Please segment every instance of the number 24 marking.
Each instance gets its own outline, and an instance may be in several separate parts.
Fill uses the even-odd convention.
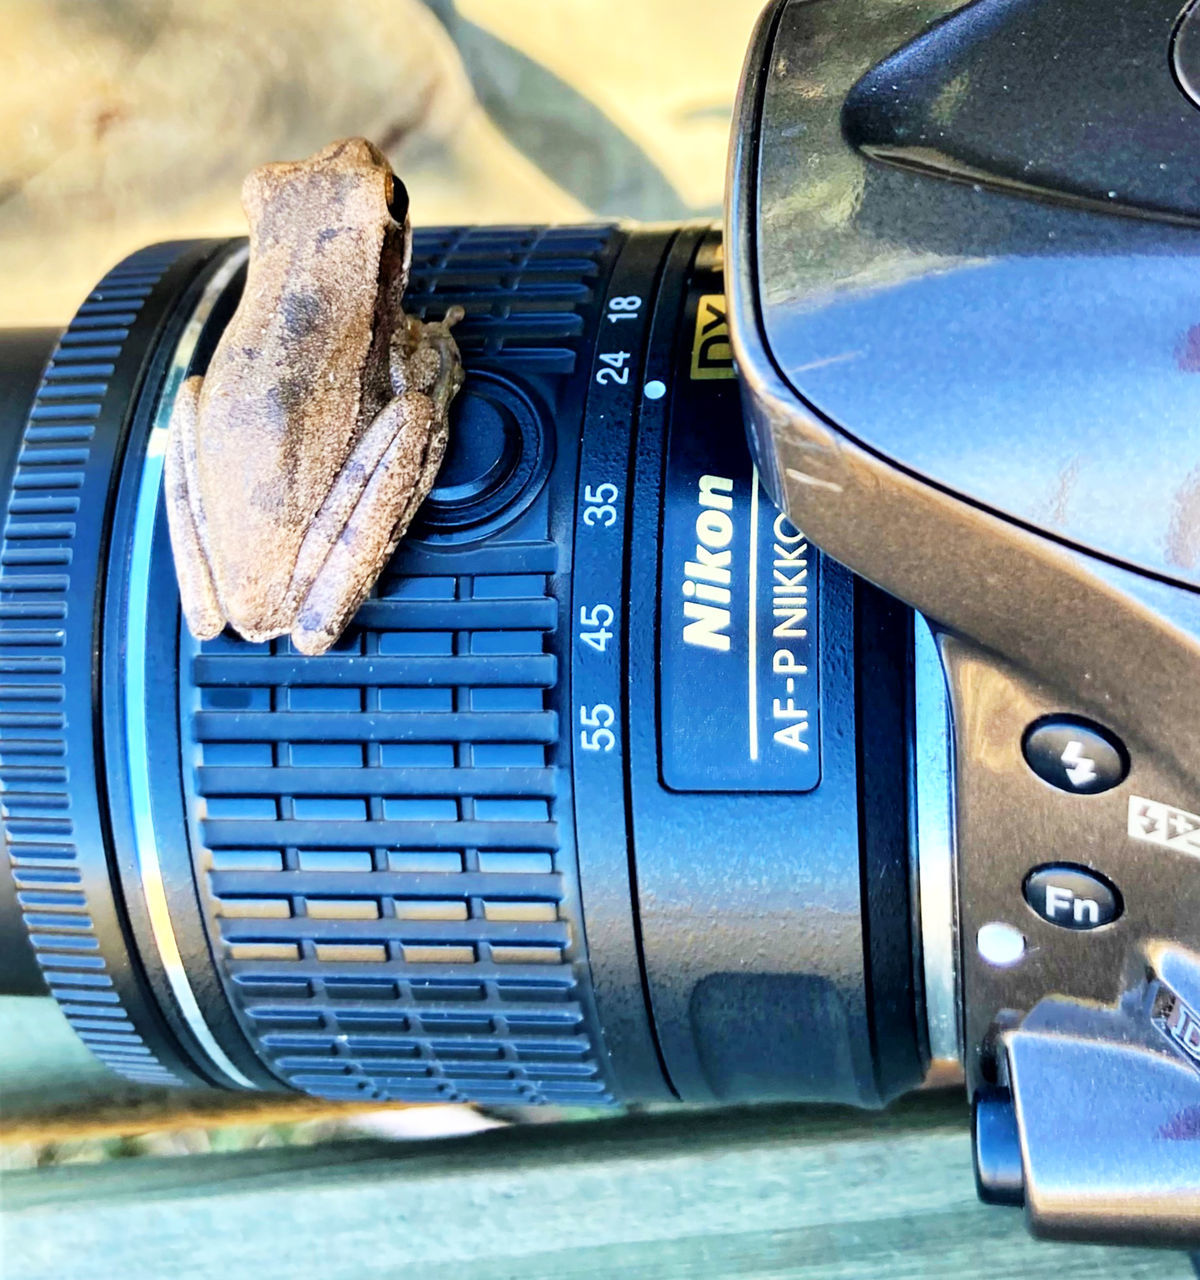
[[[630,370],[628,364],[631,357],[629,352],[623,351],[609,353],[600,353],[599,359],[605,367],[599,369],[596,375],[596,382],[601,385],[615,384],[624,385],[628,383]]]

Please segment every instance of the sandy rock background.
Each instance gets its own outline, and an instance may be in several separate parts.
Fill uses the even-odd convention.
[[[429,0],[117,0],[0,0],[0,324],[62,324],[106,268],[143,243],[175,237],[239,234],[245,229],[237,195],[244,172],[263,161],[305,156],[335,137],[361,132],[383,147],[410,188],[416,222],[574,220],[595,212],[655,219],[716,212],[720,202],[730,110],[758,0]]]

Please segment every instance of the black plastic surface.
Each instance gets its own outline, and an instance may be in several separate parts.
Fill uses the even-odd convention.
[[[1006,1092],[996,1091],[976,1097],[973,1109],[973,1143],[976,1178],[978,1194],[985,1203],[1009,1206],[1022,1206],[1025,1198],[1023,1169],[1019,1134],[1013,1101]]]
[[[661,774],[666,787],[679,792],[801,792],[814,790],[821,781],[819,669],[821,555],[763,493],[746,447],[721,292],[702,293],[699,284],[691,290],[680,325],[682,359],[671,383],[671,415],[676,427],[669,432],[663,482],[660,546],[662,581],[658,619]],[[706,329],[724,332],[725,370],[718,361]]]
[[[1200,12],[1194,0],[1189,0],[1181,14],[1173,35],[1171,52],[1172,68],[1179,88],[1194,106],[1200,106]]]
[[[1200,265],[1197,169],[1200,114],[1175,87],[1168,55],[1176,1],[1077,3],[1073,0],[984,0],[974,5],[850,0],[781,6],[775,55],[765,55],[756,277],[767,344],[793,391],[849,437],[920,477],[1002,515],[1124,564],[1193,586],[1200,584],[1200,340],[1193,283]]]
[[[855,726],[858,749],[858,816],[861,846],[861,910],[866,943],[865,994],[878,1096],[886,1101],[920,1081],[928,1058],[924,1020],[920,1015],[914,966],[917,905],[910,856],[911,745],[915,728],[911,711],[913,683],[911,642],[912,616],[906,606],[856,577],[854,611]]]
[[[982,0],[939,23],[869,70],[846,99],[842,117],[848,140],[874,158],[966,182],[993,186],[1059,203],[1074,203],[1116,213],[1171,218],[1200,224],[1200,174],[1188,160],[1200,146],[1200,119],[1171,78],[1170,53],[1180,7],[1179,0]],[[1194,18],[1174,37],[1178,56],[1190,65],[1188,32]]]
[[[634,847],[646,975],[664,1060],[674,1088],[683,1099],[729,1101],[789,1097],[876,1106],[919,1081],[923,1068],[913,1020],[902,721],[907,686],[903,653],[904,609],[862,617],[851,575],[824,558],[810,588],[817,594],[815,650],[819,655],[820,786],[800,795],[809,780],[798,769],[793,793],[674,792],[663,782],[653,704],[641,691],[652,687],[659,647],[652,627],[633,627],[629,640],[629,745]],[[690,432],[723,461],[735,453],[728,436],[740,419],[733,383],[728,398],[714,394],[702,415],[689,395],[644,402],[638,419],[633,482],[629,612],[632,618],[656,617],[661,593],[676,588],[677,565],[636,552],[658,539],[663,497],[664,430]],[[716,237],[698,243],[681,238],[673,253],[688,278],[688,291],[664,291],[656,309],[645,378],[670,385],[693,375],[695,296],[722,292]],[[739,718],[695,747],[711,754],[742,752],[746,721]],[[659,682],[659,716],[671,688]],[[861,777],[868,777],[869,798],[860,805]],[[776,625],[797,621],[788,610]]]
[[[645,970],[645,952],[637,892],[637,867],[629,800],[631,783],[628,717],[630,694],[629,639],[637,628],[627,587],[628,567],[632,558],[629,479],[636,417],[647,408],[640,391],[651,374],[644,362],[655,300],[677,232],[667,228],[632,237],[606,284],[604,306],[609,340],[595,350],[590,378],[598,393],[588,395],[580,439],[576,509],[561,530],[562,539],[573,543],[571,622],[577,637],[571,645],[571,705],[577,717],[606,718],[596,707],[613,708],[609,740],[589,731],[589,742],[601,750],[584,749],[581,736],[591,726],[572,727],[577,842],[580,855],[581,889],[592,955],[593,980],[614,1072],[629,1096],[676,1096],[662,1057]],[[581,637],[597,628],[578,619],[596,616],[600,604],[613,609],[612,640],[597,647]],[[618,370],[600,356],[626,350],[631,357]]]
[[[425,538],[448,544],[473,541],[513,521],[533,502],[546,478],[553,460],[556,436],[536,402],[506,378],[481,367],[473,370],[469,385],[461,390],[455,406],[456,440],[420,513],[420,529]]]

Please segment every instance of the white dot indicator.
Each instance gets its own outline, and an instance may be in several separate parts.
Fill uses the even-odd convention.
[[[1020,961],[1025,951],[1025,939],[1020,930],[1004,922],[994,921],[984,924],[979,930],[977,936],[977,945],[979,954],[984,961],[996,967],[1009,967]]]
[[[659,400],[666,394],[666,384],[660,380],[651,380],[644,385],[644,395],[651,400]]]

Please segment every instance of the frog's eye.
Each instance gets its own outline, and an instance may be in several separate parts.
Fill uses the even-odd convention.
[[[402,181],[394,175],[391,174],[390,193],[387,204],[390,215],[398,225],[404,226],[408,215],[409,207],[409,196],[406,188]]]

